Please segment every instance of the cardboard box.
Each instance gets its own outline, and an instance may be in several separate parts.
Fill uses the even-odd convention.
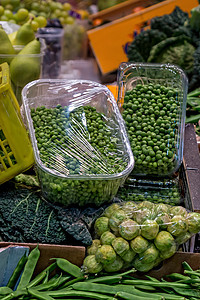
[[[52,262],[49,258],[54,258],[58,257],[67,259],[71,262],[79,266],[79,268],[82,264],[85,256],[85,247],[70,246],[50,245],[43,244],[39,244],[39,248],[41,253],[38,263],[36,267],[35,274],[40,272]],[[159,279],[164,276],[171,273],[176,272],[183,273],[182,266],[182,262],[187,261],[191,267],[195,270],[200,269],[200,253],[189,253],[177,252],[174,256],[169,259],[165,260],[157,269],[152,270],[145,274],[152,276]],[[24,245],[29,246],[31,251],[38,244],[31,244],[5,243],[1,242],[0,247],[5,247],[9,245]],[[143,273],[138,273],[134,275],[140,277],[144,277]]]
[[[35,270],[35,274],[39,273],[46,267],[52,263],[52,259],[51,261],[50,258],[64,258],[68,259],[71,263],[78,265],[80,267],[82,264],[83,260],[85,256],[85,247],[74,246],[66,245],[42,244],[38,244],[40,252],[40,257],[37,265]],[[27,246],[30,248],[30,251],[35,248],[38,245],[34,243],[18,243],[0,242],[0,248],[2,247],[6,247],[10,245]]]

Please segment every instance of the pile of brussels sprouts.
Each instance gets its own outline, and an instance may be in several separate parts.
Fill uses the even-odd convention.
[[[184,207],[180,206],[172,206],[164,204],[157,204],[147,201],[140,202],[139,204],[132,201],[118,203],[114,203],[106,208],[102,216],[96,219],[94,226],[95,235],[91,246],[87,247],[87,255],[84,261],[83,265],[87,273],[98,273],[103,270],[107,272],[116,272],[122,269],[133,267],[139,271],[146,272],[158,265],[161,261],[170,257],[176,252],[178,246],[184,243],[194,234],[200,232],[200,214],[193,212],[188,213]]]

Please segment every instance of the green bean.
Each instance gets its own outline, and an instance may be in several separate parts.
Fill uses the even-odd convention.
[[[2,296],[12,293],[12,289],[7,286],[6,287],[2,286],[4,287],[0,287],[0,295]]]
[[[40,250],[39,252],[38,245],[37,247],[33,249],[30,253],[28,257],[28,259],[25,265],[24,270],[21,277],[20,281],[18,285],[17,290],[19,290],[27,286],[31,279],[37,263],[40,255]]]
[[[27,257],[26,252],[21,258],[18,263],[11,276],[7,284],[7,287],[10,287],[12,289],[14,288],[21,273],[25,265],[25,262],[26,264],[28,258]]]
[[[149,298],[148,296],[144,297],[133,295],[130,294],[125,292],[118,292],[117,291],[116,296],[118,296],[123,299],[132,300],[142,300],[149,299]],[[158,298],[161,300],[164,298],[162,297]]]
[[[132,270],[129,270],[123,273],[110,275],[106,276],[96,277],[97,278],[88,279],[87,282],[100,283],[117,283],[125,276],[136,271],[135,269],[130,269]]]
[[[26,295],[28,294],[26,289],[20,289],[22,290],[17,290],[12,292],[8,295],[0,299],[3,300],[11,300],[17,298],[21,296]]]
[[[65,272],[77,278],[77,277],[81,277],[83,273],[79,267],[73,264],[67,260],[63,258],[54,258],[56,259],[56,263],[59,268]]]
[[[39,283],[46,277],[47,273],[51,274],[50,273],[54,270],[55,270],[55,269],[57,265],[56,263],[52,263],[52,264],[48,266],[41,272],[29,283],[27,287],[32,287],[38,284]]]
[[[48,295],[49,295],[56,298],[67,297],[69,296],[76,297],[82,296],[80,297],[86,297],[94,299],[105,300],[103,299],[110,300],[114,298],[112,297],[107,296],[109,295],[105,295],[97,293],[91,292],[79,291],[63,289],[62,290],[52,291],[48,291]]]
[[[198,276],[198,279],[200,277],[200,273],[198,272],[186,270],[184,270],[184,273],[190,275],[195,275],[196,280]]]
[[[178,281],[179,280],[184,280],[182,281],[189,279],[190,281],[191,278],[187,276],[185,276],[179,273],[172,273],[168,275],[165,276],[171,279],[172,280]]]
[[[142,292],[136,289],[135,288],[134,286],[122,285],[124,284],[112,285],[100,284],[94,283],[82,282],[80,283],[76,283],[72,285],[72,288],[76,290],[88,291],[93,292],[104,293],[109,294],[113,294],[113,295],[120,291],[126,292],[137,296],[146,296],[150,299],[160,299],[160,296],[158,296],[155,294],[150,295],[149,293]]]
[[[162,296],[162,298],[163,296],[165,300],[186,300],[186,298],[178,295],[173,294],[173,297],[172,294],[165,293],[159,292],[157,293]]]
[[[188,288],[184,289],[184,288],[173,287],[174,291],[179,294],[184,296],[200,298],[200,291],[196,289],[186,289]]]
[[[155,287],[167,287],[174,288],[172,287],[177,288],[175,287],[180,288],[189,288],[189,285],[180,283],[172,282],[168,283],[170,282],[156,282],[144,280],[135,279],[137,280],[122,280],[122,283],[127,284],[131,284],[135,286],[136,285],[144,285],[142,284],[149,285]]]
[[[81,277],[78,277],[74,279],[72,279],[72,280],[65,283],[60,287],[63,288],[70,286],[75,283],[83,280],[87,277],[84,276],[79,276]]]
[[[36,299],[45,300],[53,300],[55,299],[50,296],[45,292],[39,292],[36,290],[32,288],[30,288],[29,287],[28,292],[31,296],[38,298]]]

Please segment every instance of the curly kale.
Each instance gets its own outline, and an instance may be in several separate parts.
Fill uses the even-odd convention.
[[[187,13],[182,11],[179,7],[176,7],[172,13],[171,14],[167,14],[162,16],[153,18],[151,21],[151,29],[156,29],[163,32],[169,37],[173,36],[174,31],[179,28],[179,27],[184,25],[184,24],[188,19],[188,15]]]
[[[144,62],[148,59],[151,48],[158,43],[163,40],[167,37],[164,33],[159,31],[160,30],[146,30],[137,35],[133,41],[128,47],[127,55],[129,60],[129,61],[140,62]]]

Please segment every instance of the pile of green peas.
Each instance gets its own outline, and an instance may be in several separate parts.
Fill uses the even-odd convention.
[[[160,84],[150,84],[138,84],[133,88],[125,92],[122,115],[126,125],[129,139],[135,160],[134,174],[143,175],[169,175],[176,167],[178,158],[177,151],[179,139],[178,134],[178,125],[180,112],[180,108],[177,89],[166,87]]]
[[[75,204],[82,206],[89,203],[99,205],[111,199],[116,193],[122,179],[108,180],[92,180],[82,179],[80,175],[89,175],[102,174],[107,175],[121,173],[126,167],[128,162],[128,158],[120,145],[119,131],[112,127],[108,119],[104,114],[97,112],[96,108],[88,105],[79,107],[71,111],[67,106],[64,107],[59,104],[53,108],[47,108],[43,106],[31,109],[31,115],[35,132],[40,158],[43,164],[52,171],[56,171],[56,174],[73,175],[78,175],[74,178],[67,178],[56,176],[52,176],[38,168],[38,173],[44,194],[48,200],[61,203],[66,205]]]
[[[155,203],[161,203],[168,204],[172,206],[181,205],[181,197],[180,192],[178,186],[162,188],[151,188],[137,187],[129,186],[125,185],[125,186],[119,188],[117,195],[119,198],[125,201],[136,201],[134,202],[143,201],[149,201]]]

